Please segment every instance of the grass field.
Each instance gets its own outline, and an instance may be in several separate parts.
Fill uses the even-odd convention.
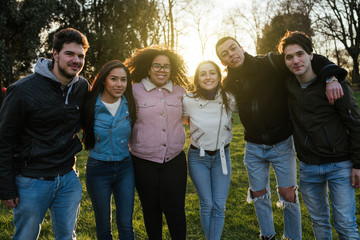
[[[234,115],[234,124],[233,128],[234,136],[231,147],[232,173],[230,191],[228,196],[225,223],[222,239],[227,240],[247,240],[258,239],[259,229],[253,205],[246,202],[248,183],[247,175],[243,161],[244,151],[243,128],[239,120],[238,116]],[[77,236],[79,240],[86,240],[95,239],[95,221],[91,203],[85,185],[85,164],[87,157],[87,151],[82,151],[78,156],[77,168],[80,173],[80,178],[83,185],[83,196],[77,230]],[[186,200],[187,232],[187,239],[192,240],[196,240],[205,239],[200,223],[199,208],[199,203],[194,186],[188,177]],[[0,240],[5,240],[10,239],[14,231],[12,223],[12,210],[8,209],[4,205],[0,205]],[[274,222],[277,234],[275,239],[280,239],[283,232],[283,219],[282,210],[276,207],[277,197],[275,177],[273,171],[271,171],[271,193],[273,200]],[[140,240],[146,239],[146,234],[142,216],[140,202],[136,194],[133,221],[136,238]],[[303,239],[306,240],[314,239],[311,227],[310,218],[304,205],[300,195],[300,200],[302,212],[302,217]],[[46,240],[54,239],[51,227],[51,221],[48,213],[43,224],[39,239]],[[360,189],[356,193],[357,210],[356,214],[358,226],[360,224]],[[171,239],[164,219],[164,226],[163,239]],[[113,214],[113,230],[116,240],[117,234],[115,219],[115,214]],[[359,92],[355,92],[359,104],[360,96]],[[333,239],[337,239],[337,234],[333,230]],[[187,151],[188,145],[188,139],[184,150]]]

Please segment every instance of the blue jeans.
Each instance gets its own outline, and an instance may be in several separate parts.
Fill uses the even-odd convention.
[[[248,200],[249,202],[253,201],[261,231],[261,236],[271,236],[275,235],[275,231],[273,221],[273,216],[270,189],[270,164],[272,164],[276,177],[278,188],[287,187],[292,187],[297,188],[297,175],[296,162],[293,142],[293,138],[289,136],[289,138],[274,145],[255,144],[250,142],[246,142],[244,160],[247,170],[250,186]],[[301,214],[297,191],[295,190],[296,197],[295,199],[295,203],[285,201],[279,193],[280,201],[276,204],[283,209],[284,219],[284,236],[291,239],[296,240],[302,238],[301,221]],[[260,191],[266,188],[266,193],[259,197],[253,199],[251,192]]]
[[[223,176],[219,149],[212,157],[206,153],[204,157],[200,157],[199,154],[200,150],[189,148],[188,155],[189,174],[196,188],[200,203],[200,214],[202,226],[207,240],[220,240],[224,224],[225,214],[225,206],[229,189],[231,173],[231,165],[229,148],[225,148],[226,161],[228,170],[228,174]]]
[[[54,181],[41,180],[37,179],[20,176],[16,176],[16,184],[18,189],[19,199],[19,203],[17,207],[13,209],[14,215],[15,234],[13,236],[12,240],[33,240],[38,238],[43,220],[48,209],[50,209],[50,213],[54,235],[56,240],[63,240],[76,239],[75,231],[81,198],[82,191],[82,187],[77,174],[73,170],[63,176],[57,176]]]
[[[135,183],[134,176],[133,164],[130,156],[120,161],[115,161],[111,162],[101,161],[91,158],[88,159],[86,166],[86,182],[87,190],[91,199],[95,215],[97,238],[100,240],[112,239],[111,222],[111,196],[113,193],[116,207],[116,220],[120,239],[128,240],[129,239],[134,239],[134,235],[132,221],[134,202]]]
[[[312,220],[312,224],[316,239],[327,240],[332,239],[332,229],[330,221],[330,211],[328,190],[330,190],[330,197],[333,213],[334,226],[339,236],[339,239],[359,239],[359,232],[357,228],[355,213],[356,209],[355,200],[355,191],[351,184],[351,177],[352,165],[351,161],[347,161],[317,165],[310,165],[300,161],[299,165],[300,173],[300,189],[305,204],[308,210]]]

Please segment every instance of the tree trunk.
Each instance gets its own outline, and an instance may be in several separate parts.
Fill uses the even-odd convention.
[[[352,83],[356,85],[359,89],[360,85],[360,84],[359,67],[358,56],[357,54],[354,58],[353,56],[353,66],[352,79]]]

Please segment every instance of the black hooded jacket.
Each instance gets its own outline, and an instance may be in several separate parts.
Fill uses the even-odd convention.
[[[253,143],[260,144],[272,145],[284,140],[292,135],[292,128],[288,106],[288,102],[286,86],[286,79],[291,74],[285,65],[283,55],[277,55],[270,53],[265,56],[260,56],[254,57],[247,53],[245,53],[244,63],[239,67],[235,69],[228,68],[228,74],[224,81],[225,89],[233,94],[236,98],[239,111],[239,117],[245,129],[245,140]],[[331,76],[337,76],[337,71],[341,68],[333,64],[326,58],[322,56],[314,54],[314,58],[312,62],[312,66],[315,72],[318,73],[322,81]]]
[[[8,87],[6,96],[0,111],[0,199],[5,200],[17,197],[17,190],[15,182],[15,177],[17,173],[27,177],[54,177],[58,175],[63,175],[69,172],[73,169],[75,162],[75,154],[82,150],[82,145],[76,134],[80,129],[80,110],[89,87],[88,81],[81,77],[76,77],[71,84],[63,89],[60,83],[49,74],[45,76],[38,73],[34,73],[16,82]],[[48,71],[45,66],[43,71]]]

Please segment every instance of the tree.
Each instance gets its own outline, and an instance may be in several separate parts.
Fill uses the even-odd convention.
[[[208,19],[215,16],[211,16],[211,13],[214,6],[209,2],[205,2],[201,0],[183,0],[183,5],[181,6],[182,12],[186,14],[185,21],[185,25],[187,26],[187,30],[192,30],[196,32],[198,36],[201,48],[202,57],[204,57],[206,47],[210,35],[214,34],[213,30],[214,26],[209,27]]]
[[[258,41],[261,37],[262,31],[265,25],[269,23],[275,10],[274,1],[255,0],[250,2],[250,6],[244,6],[243,4],[229,10],[223,20],[224,30],[225,28],[225,33],[221,33],[221,37],[222,36],[230,34],[239,40],[241,45],[243,37],[248,35],[252,39],[254,46],[258,46]]]
[[[141,48],[159,42],[159,37],[158,33],[160,28],[158,23],[159,19],[157,2],[154,0],[61,0],[59,7],[59,13],[56,19],[57,30],[68,27],[72,27],[77,29],[86,35],[90,44],[90,48],[87,53],[85,66],[82,72],[89,80],[93,80],[94,76],[107,61],[117,59],[123,61],[130,56],[136,48]],[[51,49],[49,41],[47,49]],[[51,33],[49,39],[51,42]]]
[[[359,0],[326,0],[319,3],[316,11],[317,17],[317,31],[322,34],[330,37],[337,40],[343,44],[347,52],[351,57],[353,61],[352,82],[355,84],[360,84],[359,67],[360,41],[360,25],[359,21],[360,9],[360,4]]]
[[[285,34],[287,30],[291,31],[296,30],[304,32],[311,37],[314,35],[313,31],[311,27],[311,21],[308,16],[301,13],[287,13],[285,14],[280,14],[276,16],[271,20],[270,24],[267,24],[262,31],[262,37],[258,40],[257,51],[258,54],[265,54],[271,51],[276,51],[276,47],[278,43],[281,38]]]
[[[0,21],[0,85],[1,85],[6,87],[20,77],[29,73],[29,70],[36,59],[38,55],[40,47],[40,33],[49,27],[54,16],[53,13],[56,6],[55,0],[1,0]]]

